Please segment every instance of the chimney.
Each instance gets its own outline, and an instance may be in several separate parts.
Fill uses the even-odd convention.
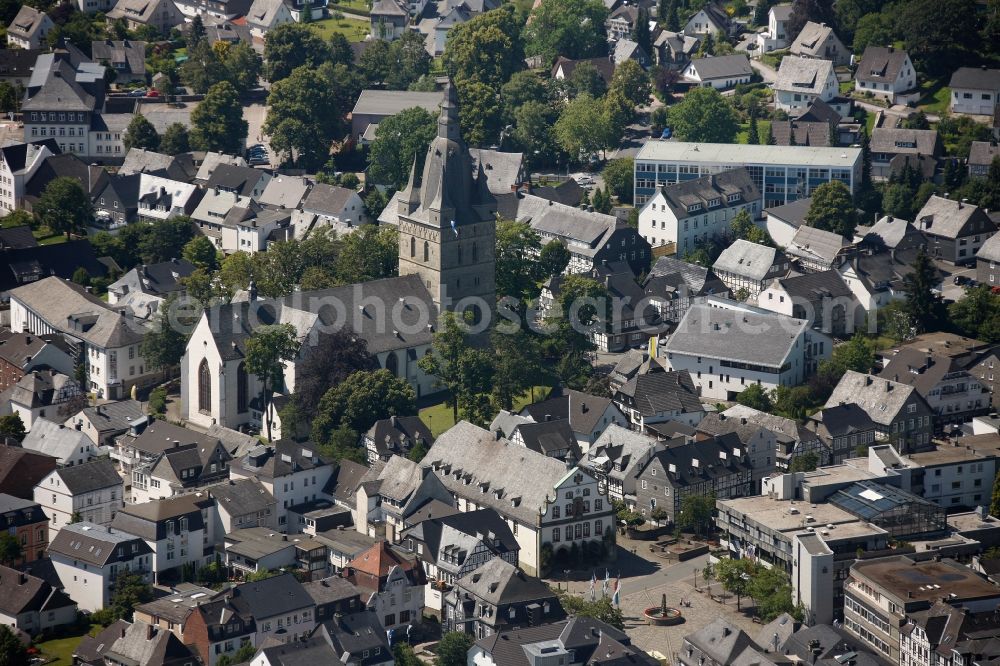
[[[27,577],[25,573],[23,572],[19,572],[18,575],[18,584],[20,585],[24,585],[27,581]]]
[[[496,441],[498,441],[502,438],[503,434],[501,430],[498,427],[498,429],[494,431],[494,436]]]
[[[146,640],[152,640],[155,635],[155,628],[151,625],[146,625]]]
[[[885,384],[885,392],[890,392],[892,389],[891,381],[886,379]]]
[[[547,422],[551,421],[552,419],[552,418],[551,414],[545,414],[544,417],[544,421]]]
[[[395,428],[397,424],[397,419],[395,415],[391,415],[393,416],[390,416],[390,420],[391,426]]]

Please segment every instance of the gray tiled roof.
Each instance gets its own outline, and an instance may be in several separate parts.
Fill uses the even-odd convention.
[[[120,63],[126,64],[128,72],[135,74],[145,74],[145,64],[146,42],[127,40],[121,41],[103,40],[91,42],[92,57],[95,62],[108,61],[113,67]]]
[[[1000,145],[995,142],[977,141],[971,143],[969,161],[969,165],[975,165],[986,166],[990,165],[995,158],[1000,155]]]
[[[108,458],[103,458],[93,461],[60,469],[57,473],[65,486],[73,495],[79,495],[106,488],[123,486],[123,480],[117,471],[115,463]]]
[[[556,594],[542,581],[526,574],[519,568],[499,558],[494,558],[477,570],[456,581],[455,585],[463,593],[467,592],[493,606],[545,600],[556,601]]]
[[[310,182],[302,177],[283,175],[276,175],[268,182],[259,198],[260,203],[270,206],[288,208],[297,208],[302,202],[310,188]]]
[[[590,448],[580,466],[591,466],[595,464],[596,459],[606,457],[611,466],[607,473],[611,478],[623,479],[634,474],[637,470],[637,466],[644,464],[656,445],[656,439],[648,435],[622,427],[616,424],[611,424],[601,435]],[[619,464],[620,470],[614,469],[614,464]]]
[[[363,90],[360,95],[351,114],[386,116],[395,115],[406,109],[416,107],[422,108],[433,114],[437,113],[442,102],[442,92],[422,92],[371,90]]]
[[[906,154],[913,154],[932,155],[937,153],[939,145],[938,134],[937,130],[920,130],[900,128],[883,128],[874,128],[871,138],[870,148],[873,153]]]
[[[836,233],[807,226],[801,226],[793,236],[791,244],[785,251],[787,255],[807,259],[816,259],[832,263],[849,243],[845,238]]]
[[[746,55],[719,56],[692,59],[689,66],[695,69],[702,81],[707,80],[726,78],[737,78],[751,75],[753,71]]]
[[[302,207],[303,211],[329,215],[339,215],[352,195],[356,194],[355,190],[322,183],[316,183],[305,199]]]
[[[490,191],[496,194],[511,193],[513,186],[520,185],[518,181],[522,170],[524,158],[524,153],[510,153],[478,148],[469,148],[471,165],[474,173],[478,170],[478,165],[482,162]]]
[[[915,224],[924,233],[953,239],[959,237],[963,232],[969,235],[971,231],[986,233],[995,231],[996,227],[981,209],[977,206],[932,195],[925,205],[920,210],[917,214]],[[971,221],[984,225],[974,230],[963,229]]]
[[[833,72],[833,62],[826,60],[793,56],[785,56],[781,61],[777,74],[776,80],[772,87],[776,90],[818,95],[822,93],[826,84]]]
[[[814,57],[819,57],[824,55],[822,48],[833,32],[832,27],[811,21],[807,21],[798,35],[790,47],[791,54],[805,54]]]
[[[720,254],[712,268],[718,273],[725,272],[749,278],[758,281],[763,280],[769,273],[773,265],[782,261],[783,256],[781,252],[774,248],[742,239],[738,239]]]
[[[868,46],[865,50],[856,72],[856,79],[880,83],[895,83],[908,57],[906,51],[890,47]]]
[[[916,390],[914,387],[875,376],[848,370],[841,378],[824,407],[831,407],[846,403],[854,403],[864,409],[874,422],[887,427],[895,418],[903,406]]]
[[[949,89],[967,89],[1000,92],[1000,69],[991,69],[984,67],[960,67],[953,74],[949,83]]]
[[[17,14],[7,28],[8,32],[16,36],[23,38],[32,38],[41,27],[46,14],[28,5],[24,4],[20,8]]]
[[[89,523],[73,523],[62,527],[48,547],[50,551],[93,565],[102,566],[119,558],[117,551],[119,545],[130,544],[120,557],[123,560],[130,560],[137,555],[153,553],[151,548],[137,535],[108,527]],[[136,552],[131,552],[134,544]]]
[[[811,302],[815,302],[827,298],[852,298],[853,293],[846,284],[838,271],[833,269],[825,271],[796,275],[778,279],[778,284],[793,298]]]
[[[778,314],[747,312],[717,308],[702,304],[695,304],[690,307],[676,330],[670,337],[665,348],[667,353],[678,353],[776,367],[780,367],[788,357],[800,335],[807,329],[808,322]]]
[[[678,220],[704,215],[707,210],[748,204],[761,199],[761,193],[750,177],[749,173],[744,167],[664,186],[661,191],[667,204]],[[692,212],[688,210],[691,205],[701,205],[699,209]],[[732,202],[728,201],[731,194],[740,197]],[[652,205],[656,200],[655,196],[648,205]],[[709,205],[713,201],[717,201],[715,205]]]
[[[703,407],[699,398],[697,390],[694,386],[689,371],[670,371],[636,375],[624,384],[619,391],[624,395],[632,399],[634,407],[645,417],[649,417],[666,412],[690,413],[703,411]]]
[[[77,451],[88,448],[96,450],[96,447],[86,434],[73,428],[67,428],[61,423],[56,423],[44,418],[38,418],[33,423],[31,429],[25,437],[21,444],[23,448],[53,456],[63,460],[71,459]]]

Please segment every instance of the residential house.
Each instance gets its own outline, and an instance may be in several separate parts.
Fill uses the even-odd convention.
[[[39,243],[33,234],[30,225],[18,225],[0,229],[0,249],[4,250],[15,249],[26,249],[39,247]]]
[[[567,419],[582,450],[586,451],[612,423],[627,428],[629,420],[618,408],[610,398],[600,397],[569,389],[564,389],[561,395],[527,405],[518,413],[537,422],[543,422],[547,419]]]
[[[706,439],[690,441],[665,447],[655,452],[638,474],[636,482],[636,508],[643,516],[668,523],[674,523],[683,503],[683,498],[689,495],[702,496],[713,495],[719,499],[748,496],[756,491],[751,481],[753,467],[737,434],[731,433]]]
[[[230,478],[234,480],[256,478],[275,498],[279,530],[287,524],[286,510],[290,507],[328,496],[325,489],[333,473],[333,466],[317,454],[309,444],[297,444],[291,441],[282,440],[268,446],[261,445],[253,449],[242,458],[233,460],[231,464]]]
[[[705,296],[714,295],[725,297],[729,295],[729,288],[714,274],[713,269],[682,261],[673,256],[665,256],[657,258],[643,284],[646,295],[660,311],[661,319],[674,323],[679,322],[690,305],[703,300]]]
[[[99,455],[98,447],[92,443],[88,437],[81,432],[45,418],[38,418],[32,424],[30,430],[20,444],[23,448],[48,455],[53,456],[61,467],[69,467],[83,464]]]
[[[934,412],[937,423],[941,424],[966,422],[975,416],[987,413],[991,409],[989,393],[976,376],[967,369],[964,364],[954,358],[911,347],[900,348],[889,359],[878,376],[914,387]]]
[[[978,283],[993,286],[1000,285],[1000,271],[997,267],[1000,262],[1000,234],[993,234],[982,244],[976,255],[976,271],[975,278]]]
[[[263,580],[243,583],[233,588],[229,600],[242,617],[253,618],[256,631],[252,643],[259,647],[270,638],[280,643],[293,643],[309,635],[316,626],[314,611],[315,605],[303,586],[292,573],[283,573]]]
[[[682,71],[682,78],[700,87],[710,87],[720,90],[726,90],[734,88],[738,84],[750,82],[753,72],[747,57],[743,54],[727,56],[713,56],[692,59]]]
[[[565,80],[571,77],[574,70],[581,64],[586,63],[595,68],[606,85],[611,83],[616,66],[616,62],[612,58],[606,57],[599,57],[575,60],[567,58],[559,55],[551,71],[551,77],[556,80]]]
[[[451,495],[442,482],[425,467],[400,455],[394,455],[380,470],[371,489],[362,485],[356,500],[359,512],[364,505],[370,505],[371,498],[375,498],[375,506],[368,512],[367,520],[356,523],[356,528],[373,536],[383,535],[392,543],[399,541],[402,531],[420,520],[419,513],[425,506],[440,506],[451,510],[454,505]]]
[[[272,530],[277,530],[278,513],[276,500],[263,484],[255,478],[232,480],[212,486],[207,489],[210,495],[215,498],[222,532],[228,534],[235,530],[256,527],[268,528]]]
[[[118,463],[123,474],[131,486],[133,470],[146,467],[158,459],[162,453],[177,447],[195,444],[208,446],[216,444],[217,439],[195,431],[164,421],[145,416],[133,421],[129,426],[128,431],[117,438],[115,447],[109,456]]]
[[[995,159],[1000,155],[1000,145],[996,141],[988,142],[974,141],[971,145],[968,161],[968,172],[970,177],[977,178],[984,178],[988,176],[990,167]]]
[[[821,104],[830,110],[831,116],[829,120],[808,121],[796,118],[783,121],[779,120],[772,121],[770,131],[776,145],[787,146],[802,146],[835,147],[843,143],[839,126],[840,114],[818,97],[809,108],[815,108]]]
[[[127,152],[118,173],[124,175],[148,174],[182,182],[187,182],[193,180],[199,172],[190,153],[183,153],[179,155],[173,156],[137,147],[131,147]],[[208,165],[214,168],[213,159],[218,153],[206,153],[202,166]],[[227,158],[229,159],[242,161],[242,158]]]
[[[338,575],[334,575],[323,579],[304,583],[303,587],[316,605],[315,615],[317,624],[324,623],[338,616],[358,612],[362,607],[359,590],[348,580]]]
[[[50,369],[34,370],[24,375],[4,393],[3,400],[7,403],[2,405],[3,411],[18,415],[26,429],[34,429],[35,424],[49,417],[60,420],[69,410],[73,410],[82,399],[79,384],[69,376]],[[52,430],[47,426],[32,438],[27,448],[42,447],[41,439]]]
[[[191,216],[192,221],[197,224],[199,231],[214,242],[217,249],[229,254],[238,251],[253,253],[265,251],[270,242],[290,238],[291,211],[265,208],[250,196],[219,188],[208,189]],[[226,166],[221,164],[216,172]]]
[[[369,464],[374,463],[376,459],[387,463],[393,455],[407,456],[412,448],[419,445],[426,448],[433,444],[434,438],[430,431],[420,418],[416,416],[406,417],[391,416],[386,419],[379,419],[362,437],[362,444],[366,451]]]
[[[348,613],[332,619],[328,619],[317,629],[317,633],[325,638],[338,654],[350,663],[365,666],[390,666],[395,663],[392,650],[389,644],[387,634],[376,611],[363,610],[358,612]]]
[[[133,664],[153,664],[165,666],[184,666],[193,662],[196,657],[190,648],[182,643],[172,632],[140,622],[133,622],[127,629],[123,629],[121,637],[117,638],[104,653],[104,662],[109,666],[129,666]]]
[[[733,400],[748,384],[757,383],[766,391],[781,386],[795,386],[804,382],[822,360],[830,356],[832,345],[828,337],[810,329],[807,322],[760,309],[728,309],[719,299],[717,307],[701,304],[691,306],[664,348],[668,369],[688,371],[702,399]]]
[[[19,446],[14,446],[3,444],[0,448],[0,492],[23,499],[33,500],[33,489],[38,483],[57,467],[56,457],[24,449]]]
[[[187,20],[192,18],[196,15],[202,15],[206,22],[211,22],[215,20],[227,20],[231,21],[248,13],[252,0],[177,0],[176,4]]]
[[[260,649],[250,662],[250,666],[294,666],[305,663],[326,664],[333,666],[343,666],[344,662],[340,660],[335,647],[325,638],[317,635],[308,638],[304,637],[299,641],[277,645],[268,645]]]
[[[764,53],[787,48],[789,44],[787,29],[787,24],[792,12],[792,4],[779,4],[771,6],[768,11],[768,24],[766,30],[756,34],[757,52]]]
[[[221,597],[225,591],[217,591],[191,583],[179,583],[170,590],[171,594],[154,599],[134,606],[133,619],[151,625],[171,631],[185,644],[191,643],[193,637],[187,624],[193,613],[200,605]]]
[[[294,22],[289,5],[282,0],[254,0],[249,9],[246,19],[246,23],[250,30],[251,36],[258,40],[264,40],[269,31],[280,25]]]
[[[676,372],[670,371],[636,375],[615,391],[613,398],[616,404],[623,413],[629,416],[633,429],[646,433],[648,425],[668,421],[679,421],[694,427],[703,418],[705,411],[689,372],[685,371]]]
[[[150,569],[158,582],[162,576],[176,578],[182,567],[191,565],[201,567],[215,560],[215,545],[221,541],[221,534],[215,533],[215,520],[211,515],[215,510],[215,500],[204,494],[193,493],[169,498],[153,500],[142,504],[129,504],[116,513],[111,523],[114,532],[123,532],[142,538],[153,553]]]
[[[48,157],[60,153],[59,144],[55,139],[47,138],[0,147],[0,216],[5,217],[12,211],[22,208],[26,184]],[[24,6],[22,11],[31,7]]]
[[[699,37],[691,35],[686,35],[682,32],[673,32],[663,30],[655,39],[653,45],[657,64],[671,71],[682,71],[697,52],[701,42]]]
[[[997,224],[979,207],[933,195],[916,215],[915,226],[928,238],[928,255],[956,265],[973,263],[980,248],[997,230]]]
[[[907,165],[912,169],[916,169],[924,179],[931,179],[934,175],[937,162],[943,151],[937,130],[892,129],[883,127],[873,129],[870,142],[873,180],[888,180],[891,175],[899,176],[903,168]]]
[[[834,65],[831,61],[795,56],[784,56],[778,69],[776,80],[772,86],[775,93],[775,107],[790,113],[798,113],[806,111],[817,99],[837,107],[832,104],[839,93],[839,86],[834,69]]]
[[[341,573],[351,561],[381,540],[361,533],[355,530],[338,527],[338,528],[317,533],[314,538],[326,546],[329,558],[329,570],[335,574]]]
[[[427,581],[420,561],[395,550],[385,541],[380,541],[348,563],[342,575],[358,589],[367,608],[375,612],[386,631],[422,621],[425,588]]]
[[[95,213],[94,228],[100,230],[113,233],[138,220],[139,196],[141,177],[138,173],[124,174],[120,172],[116,174],[109,174],[105,180],[103,187],[99,187],[92,199]]]
[[[152,311],[158,311],[160,305],[171,295],[182,296],[185,289],[181,281],[191,275],[195,270],[195,266],[186,259],[174,258],[168,261],[149,264],[141,264],[132,269],[118,280],[108,286],[108,302],[113,305],[119,304],[127,306],[139,317],[150,318]]]
[[[109,526],[116,513],[124,506],[124,483],[110,460],[103,458],[82,464],[55,469],[35,487],[35,500],[44,510],[49,520],[49,531],[52,538],[68,525],[75,523],[90,523],[102,526]]]
[[[527,417],[516,415],[502,409],[489,427],[493,432],[501,431],[504,437],[513,443],[559,460],[565,460],[568,454],[576,459],[580,459],[581,451],[574,432],[567,419],[550,419],[546,421],[536,422]]]
[[[720,32],[728,37],[735,30],[736,26],[722,7],[715,3],[708,3],[689,18],[683,29],[684,34],[699,35],[710,35],[714,38]]]
[[[748,299],[755,300],[760,292],[766,288],[770,281],[787,273],[789,269],[788,257],[775,248],[742,239],[738,239],[722,252],[712,267],[713,271],[733,293],[745,292]]]
[[[838,338],[850,337],[856,327],[864,324],[866,311],[859,304],[853,292],[846,284],[838,271],[831,269],[822,272],[790,275],[774,279],[757,299],[759,306],[764,309],[807,321],[811,327]]]
[[[8,45],[27,50],[39,49],[47,45],[47,35],[56,26],[46,13],[27,5],[22,5],[12,21],[7,27],[6,33]]]
[[[950,105],[952,113],[961,113],[992,116],[996,105],[1000,103],[1000,69],[989,69],[984,65],[980,67],[960,67],[953,73],[948,86],[951,91]]]
[[[149,26],[166,36],[170,30],[184,23],[184,16],[176,4],[170,0],[118,0],[114,7],[106,15],[110,21],[124,20],[128,29],[134,31],[143,26]]]
[[[27,88],[36,59],[47,49],[27,49],[16,47],[14,48],[0,48],[0,81],[7,83],[17,90],[19,85],[21,89]]]
[[[410,23],[409,7],[398,0],[377,0],[372,6],[370,13],[370,38],[391,41],[399,37],[408,27]]]
[[[634,60],[644,69],[648,69],[651,63],[649,54],[636,42],[630,39],[620,39],[613,44],[612,52],[609,57],[612,59],[616,67],[629,60]]]
[[[874,444],[876,427],[875,423],[861,407],[853,403],[846,403],[823,408],[808,417],[805,427],[815,433],[828,451],[821,462],[830,465],[839,465],[846,459],[855,456],[861,446],[865,449]]]
[[[915,387],[872,375],[848,370],[841,378],[827,402],[825,408],[838,406],[842,404],[855,403],[866,412],[876,426],[876,441],[889,441],[901,454],[922,450],[931,446],[931,438],[934,428],[934,412]]]
[[[855,73],[855,89],[862,94],[867,93],[884,98],[891,104],[896,104],[902,94],[912,91],[917,87],[916,71],[907,52],[893,47],[867,46]]]
[[[50,539],[49,520],[39,503],[0,493],[0,533],[8,534],[14,538],[20,546],[21,555],[9,563],[18,565],[42,559]]]
[[[222,656],[231,657],[246,644],[256,645],[257,621],[245,606],[234,604],[231,595],[227,593],[217,594],[213,597],[203,593],[192,607],[183,606],[187,611],[180,626],[183,634],[178,637],[201,658],[201,663],[207,666],[214,666]],[[136,619],[139,619],[139,610],[136,609]]]
[[[365,210],[363,201],[357,191],[350,189],[316,182],[305,197],[300,210],[293,212],[293,224],[296,230],[296,237],[303,237],[313,230],[328,226],[339,233],[347,233],[361,225],[370,222]]]
[[[841,41],[831,27],[824,24],[807,21],[790,47],[791,55],[809,58],[828,60],[832,62],[834,66],[841,66],[849,64],[852,52]]]
[[[127,572],[139,576],[146,582],[152,581],[153,561],[152,550],[143,539],[120,530],[90,523],[75,523],[64,527],[52,540],[48,549],[48,554],[65,592],[78,604],[81,610],[93,612],[106,607],[112,599],[114,582],[118,575]]]
[[[636,479],[650,457],[664,446],[655,437],[613,424],[597,440],[580,462],[580,467],[588,470],[598,479],[601,491],[606,492],[610,500],[624,502],[629,508],[634,509],[636,504]]]
[[[801,226],[794,234],[790,244],[784,248],[785,255],[797,263],[798,267],[807,272],[819,273],[837,268],[846,261],[847,255],[850,250],[850,244],[848,240],[836,233],[808,226]]]
[[[443,597],[456,581],[481,567],[496,557],[516,566],[520,548],[505,520],[492,508],[448,516],[425,520],[405,530],[400,543],[421,562],[427,579],[424,602],[427,607],[439,612],[443,611]]]
[[[152,222],[170,219],[179,216],[192,216],[202,197],[202,193],[196,185],[146,173],[140,175],[138,203],[138,214],[141,221]]]
[[[766,453],[765,465],[769,465],[770,453],[776,451],[775,463],[778,469],[787,470],[792,460],[799,455],[815,454],[818,464],[828,459],[828,453],[819,437],[812,431],[805,428],[795,420],[761,411],[744,405],[737,404],[722,412],[708,415],[697,427],[699,432],[718,435],[734,432],[738,435],[749,452],[752,463],[757,464],[759,453]],[[761,446],[763,440],[766,444]]]
[[[278,174],[268,180],[263,190],[256,198],[261,204],[274,208],[281,208],[296,209],[300,207],[307,195],[311,191],[312,185],[308,179],[298,176],[291,176]]]
[[[797,199],[789,203],[764,208],[764,219],[761,225],[776,244],[782,247],[786,247],[792,244],[793,236],[805,225],[805,219],[811,206],[812,197]]]
[[[102,40],[91,42],[92,59],[97,62],[113,69],[117,73],[116,82],[121,83],[136,82],[145,83],[146,77],[145,61],[146,42],[126,40],[120,41]]]
[[[4,331],[0,333],[0,390],[5,390],[14,386],[22,379],[37,370],[50,369],[61,375],[68,376],[74,374],[75,364],[68,348],[57,335],[38,336],[31,333]]]
[[[626,634],[596,619],[576,616],[556,622],[498,632],[477,641],[470,650],[470,662],[484,666],[502,666],[513,659],[521,659],[522,653],[537,661],[546,656],[556,655],[556,659],[576,659],[573,663],[588,664],[602,662],[655,666],[658,662],[650,655],[634,647]]]
[[[0,566],[0,622],[12,630],[34,635],[42,632],[57,631],[61,628],[76,623],[78,614],[77,605],[66,593],[42,579],[6,566]]]
[[[548,542],[556,550],[575,544],[601,543],[607,531],[613,528],[613,513],[606,495],[600,493],[597,480],[587,472],[499,438],[495,434],[463,421],[439,436],[423,461],[457,498],[457,509],[466,512],[491,507],[503,516],[519,544],[520,566],[527,571],[538,571],[540,567],[541,545]]]
[[[229,465],[232,457],[221,442],[210,437],[207,442],[198,442],[182,445],[177,441],[147,462],[133,467],[131,471],[131,503],[141,503],[186,493],[226,479],[229,474]]]
[[[481,639],[499,632],[519,627],[533,626],[564,618],[565,614],[557,595],[542,581],[527,574],[515,565],[499,558],[494,558],[479,568],[456,581],[453,589],[446,594],[444,601],[445,607],[441,625],[445,631],[459,631]]]
[[[376,128],[381,121],[395,115],[408,108],[419,107],[433,114],[438,114],[442,101],[442,92],[389,91],[367,89],[362,91],[351,113],[351,135],[357,143],[362,143],[362,137],[371,137],[368,142],[374,139]]]
[[[642,206],[639,212],[639,233],[653,248],[674,243],[677,254],[683,256],[708,239],[731,235],[731,220],[742,211],[746,211],[753,220],[760,214],[762,199],[761,192],[753,182],[746,169],[738,168],[730,171],[664,186]]]
[[[128,621],[122,620],[117,620],[93,636],[87,635],[82,638],[75,652],[75,660],[81,666],[105,666],[105,655],[110,648],[132,624]]]
[[[207,191],[226,192],[258,201],[272,179],[272,175],[267,171],[251,167],[228,163],[220,163],[213,169],[204,186]]]
[[[869,254],[865,253],[855,255],[838,269],[844,280],[854,293],[861,305],[870,313],[894,300],[905,298],[905,276],[912,272],[912,265],[918,251],[915,247],[878,252]],[[908,243],[909,239],[904,239],[902,243]]]
[[[623,5],[611,11],[608,17],[605,21],[605,26],[609,41],[614,41],[630,39],[635,32],[636,25],[640,16],[640,10],[639,6]]]
[[[226,533],[221,563],[234,575],[245,577],[281,569],[294,569],[307,580],[319,579],[326,576],[327,560],[327,553],[325,545],[305,535],[299,534],[290,535],[276,532],[266,527],[250,527]]]

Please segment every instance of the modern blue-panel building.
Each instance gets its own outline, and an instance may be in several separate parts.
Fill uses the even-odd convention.
[[[635,159],[634,201],[638,208],[654,195],[658,187],[738,168],[745,167],[763,196],[763,208],[780,205],[810,196],[815,188],[832,180],[841,180],[853,193],[861,181],[862,151],[856,148],[699,143],[664,140],[649,140],[640,149]]]

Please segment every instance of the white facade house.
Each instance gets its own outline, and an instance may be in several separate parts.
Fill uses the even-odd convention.
[[[685,35],[710,35],[714,37],[720,32],[728,36],[732,23],[725,11],[715,4],[710,2],[692,16],[682,28]]]
[[[126,397],[134,384],[145,385],[152,381],[154,373],[150,371],[138,349],[146,331],[146,323],[111,308],[103,301],[89,294],[81,287],[53,276],[10,290],[10,327],[16,332],[30,332],[39,335],[59,333],[80,346],[87,372],[88,388],[100,398],[119,399]]]
[[[713,265],[712,270],[733,293],[745,290],[748,299],[755,299],[771,280],[786,275],[790,267],[788,258],[778,249],[743,239],[738,239],[723,251]]]
[[[0,148],[0,217],[4,217],[14,210],[22,208],[25,185],[49,156],[58,153],[58,145],[54,139],[46,139],[23,143],[19,143]]]
[[[892,104],[896,103],[901,93],[905,93],[915,89],[917,85],[916,71],[908,54],[904,51],[889,47],[868,46],[865,50],[855,74],[855,90],[863,94],[867,93],[884,98]]]
[[[694,248],[696,244],[712,237],[724,236],[730,233],[732,220],[742,210],[747,211],[752,220],[759,216],[761,204],[761,194],[745,169],[734,170],[664,186],[641,209],[639,215],[639,233],[654,247],[674,243],[678,255],[682,256]]]
[[[114,581],[118,575],[127,572],[138,575],[146,582],[150,582],[153,562],[152,550],[140,537],[111,528],[88,523],[76,523],[64,527],[53,539],[48,550],[52,565],[65,591],[78,605],[81,610],[93,612],[104,608],[111,602]]]
[[[160,176],[142,173],[140,179],[138,205],[138,213],[141,220],[151,222],[168,219],[178,216],[191,214],[200,196],[200,192],[197,186],[191,183],[187,183]]]
[[[34,490],[34,500],[42,506],[49,519],[49,527],[51,538],[55,537],[60,530],[73,523],[87,523],[105,526],[110,524],[116,512],[124,506],[124,482],[109,459],[104,458],[80,465],[56,469],[41,480]]]
[[[789,44],[786,27],[792,11],[791,3],[774,5],[768,10],[768,26],[766,30],[757,34],[757,42],[758,52],[765,53],[786,48]]]
[[[953,113],[965,113],[979,115],[992,115],[996,106],[1000,101],[1000,69],[988,69],[984,65],[980,68],[962,67],[954,72],[949,84],[951,91],[951,109]]]
[[[734,88],[738,84],[750,82],[753,72],[747,57],[743,54],[728,56],[714,56],[692,59],[682,71],[682,76],[686,81],[694,83],[701,87],[710,87],[720,90],[726,90]]]
[[[76,453],[73,446],[79,438],[69,436],[65,433],[59,433],[55,419],[61,421],[65,409],[70,405],[70,401],[81,396],[81,388],[76,380],[67,375],[49,370],[33,370],[19,379],[9,391],[9,402],[0,406],[3,410],[18,415],[26,428],[35,433],[21,447],[43,449],[60,459],[60,464],[70,464],[90,456],[89,449]],[[48,441],[42,441],[51,434]]]
[[[785,56],[781,61],[776,80],[772,86],[775,93],[775,107],[796,115],[806,111],[817,99],[827,102],[831,101],[838,95],[839,86],[832,61],[794,56]]]
[[[696,304],[691,306],[665,346],[666,362],[670,369],[688,371],[702,398],[733,400],[749,385],[757,383],[766,391],[782,386],[795,386],[805,381],[816,369],[818,363],[829,356],[832,350],[832,343],[827,336],[809,329],[808,322],[734,303],[734,309],[726,309],[724,299],[709,299],[714,305]]]
[[[26,50],[39,49],[47,43],[47,35],[56,26],[46,13],[27,5],[22,5],[11,23],[7,26],[6,35],[8,45]]]

